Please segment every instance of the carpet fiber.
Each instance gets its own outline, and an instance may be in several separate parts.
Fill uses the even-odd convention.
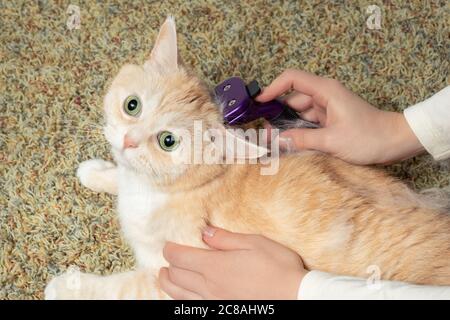
[[[446,1],[359,1],[227,1],[110,1],[74,1],[0,1],[0,106],[1,110],[0,167],[0,299],[37,299],[43,297],[43,288],[51,277],[74,265],[87,272],[108,273],[129,269],[134,262],[131,252],[121,237],[115,213],[113,197],[92,192],[82,187],[75,177],[75,170],[81,161],[95,157],[110,158],[108,147],[101,133],[102,114],[101,108],[105,87],[121,66],[127,62],[141,62],[149,53],[158,28],[168,14],[176,17],[181,55],[211,86],[234,74],[249,80],[256,78],[265,85],[287,67],[299,68],[341,80],[347,86],[379,108],[399,111],[428,97],[449,83],[449,8]],[[449,185],[449,165],[434,163],[427,155],[387,168],[393,173],[418,189]],[[382,11],[381,30],[371,30],[366,25],[366,7],[376,3]],[[82,27],[70,30],[65,23],[71,14],[67,12],[69,4],[79,5]]]

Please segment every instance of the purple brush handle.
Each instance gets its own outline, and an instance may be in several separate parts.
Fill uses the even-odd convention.
[[[277,100],[273,100],[262,103],[253,100],[260,92],[260,88],[256,81],[252,82],[247,86],[241,78],[237,77],[232,77],[215,86],[215,93],[217,97],[224,106],[223,111],[224,121],[231,125],[245,124],[260,118],[264,118],[276,127],[286,122],[293,122],[300,119],[297,113],[293,110]],[[317,128],[318,126],[314,123],[303,121],[304,127]]]

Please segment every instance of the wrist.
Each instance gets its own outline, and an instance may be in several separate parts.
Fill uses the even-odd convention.
[[[392,112],[385,112],[385,114],[388,118],[388,126],[386,132],[389,135],[385,137],[386,141],[390,141],[387,148],[384,151],[385,156],[381,163],[391,163],[408,159],[424,152],[425,150],[423,146],[418,139],[410,127],[405,117],[402,113]]]
[[[297,278],[296,285],[297,283],[296,288],[295,295],[292,296],[292,299],[299,300],[301,295],[300,291],[301,285],[305,277],[309,272],[308,270],[304,269],[300,270],[299,270],[296,277]]]
[[[403,146],[398,148],[403,152],[398,156],[402,157],[398,160],[402,160],[424,153],[425,149],[409,125],[403,113],[396,113],[396,120],[398,128],[399,138],[398,143]]]

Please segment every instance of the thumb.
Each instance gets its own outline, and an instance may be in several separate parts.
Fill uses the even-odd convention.
[[[287,149],[287,151],[310,149],[324,152],[328,152],[326,147],[325,140],[327,132],[327,128],[310,129],[303,128],[299,129],[291,129],[285,131],[280,134],[280,147],[283,147]]]
[[[203,231],[203,239],[206,244],[211,247],[215,249],[222,250],[229,250],[250,249],[249,236],[245,234],[235,233],[218,228],[210,226],[206,226]]]

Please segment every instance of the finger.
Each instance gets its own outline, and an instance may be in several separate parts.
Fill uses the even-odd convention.
[[[159,281],[161,289],[174,299],[179,300],[199,300],[203,298],[199,295],[176,285],[170,280],[169,276],[169,272],[167,268],[161,268],[159,275]]]
[[[281,133],[280,136],[280,146],[287,144],[288,150],[296,150],[309,149],[327,152],[325,141],[326,128],[310,129],[291,129]]]
[[[326,105],[326,100],[322,94],[322,93],[326,94],[327,93],[326,89],[327,85],[326,79],[304,71],[288,69],[279,76],[267,87],[263,91],[256,99],[257,101],[264,102],[275,99],[277,97],[287,92],[288,90],[293,89],[304,94],[314,97],[318,103]]]
[[[174,284],[179,287],[183,288],[189,291],[197,294],[205,298],[207,294],[207,289],[205,279],[201,274],[187,270],[178,268],[171,265],[168,269],[169,276],[169,280]]]
[[[230,232],[219,228],[208,226],[203,230],[203,239],[210,247],[221,250],[233,250],[248,249],[252,248],[253,243],[251,241],[250,235]]]
[[[163,250],[163,256],[170,264],[183,269],[195,271],[200,273],[208,267],[210,262],[215,260],[217,256],[217,252],[210,250],[197,248],[176,244],[171,242],[167,242]]]
[[[326,112],[324,109],[320,108],[310,108],[300,114],[302,119],[312,122],[320,123],[323,126],[326,122]]]
[[[303,94],[304,93],[295,92],[283,98],[282,99],[283,102],[295,110],[300,112],[306,110],[312,106],[313,100],[311,96]]]
[[[263,125],[264,129],[266,130],[266,134],[265,139],[267,139],[263,142],[267,143],[270,143],[272,139],[272,132],[273,128],[271,124],[266,120],[264,120]]]

